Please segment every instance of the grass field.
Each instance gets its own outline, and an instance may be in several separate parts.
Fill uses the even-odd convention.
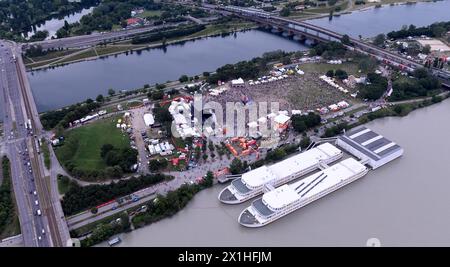
[[[73,163],[77,167],[86,170],[98,170],[103,169],[107,166],[100,155],[101,147],[105,144],[111,144],[115,147],[120,149],[121,148],[129,147],[129,139],[127,135],[121,132],[121,130],[116,128],[116,124],[118,117],[114,117],[95,122],[88,125],[71,130],[67,132],[64,144],[55,151],[59,160],[65,165],[69,162]]]
[[[45,168],[50,169],[51,165],[50,152],[47,143],[46,143],[44,138],[42,138],[41,141],[41,151],[43,152]]]
[[[160,16],[161,16],[162,11],[160,10],[147,10],[142,13],[135,16],[137,17],[144,18],[146,17],[155,16],[159,17]]]
[[[328,70],[334,70],[341,69],[345,71],[350,75],[354,75],[358,76],[362,75],[358,72],[358,64],[355,62],[345,62],[341,64],[316,63],[311,63],[303,64],[299,65],[299,68],[304,71],[307,72],[317,73],[321,75],[325,74]]]

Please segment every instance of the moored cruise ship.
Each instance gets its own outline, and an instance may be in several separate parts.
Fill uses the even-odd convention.
[[[273,165],[260,167],[243,174],[240,178],[233,180],[230,185],[223,189],[220,193],[218,198],[222,202],[228,204],[236,204],[241,203],[262,194],[264,187],[277,187],[300,177],[318,169],[321,163],[325,165],[333,162],[339,159],[343,156],[343,152],[333,145],[329,143],[325,143],[316,147],[286,159]]]
[[[260,198],[252,202],[252,204],[241,213],[238,220],[241,225],[248,227],[260,227],[268,224],[318,199],[358,179],[362,177],[368,172],[368,168],[353,158],[348,158],[334,165],[294,183],[281,186],[266,193]]]

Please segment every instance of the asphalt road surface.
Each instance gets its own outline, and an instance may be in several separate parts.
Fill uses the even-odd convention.
[[[1,98],[3,111],[4,131],[4,139],[5,150],[11,162],[11,172],[14,191],[19,213],[19,218],[24,245],[28,247],[35,246],[45,247],[54,246],[65,246],[69,237],[67,230],[58,226],[63,217],[54,206],[60,205],[59,200],[55,201],[54,194],[50,194],[50,186],[49,179],[45,177],[37,140],[41,137],[42,128],[26,76],[19,46],[12,42],[0,41],[0,76]]]

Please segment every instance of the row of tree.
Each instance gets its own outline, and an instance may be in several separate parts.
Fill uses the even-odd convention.
[[[40,116],[41,121],[44,129],[49,130],[54,128],[58,125],[64,128],[67,128],[71,122],[82,118],[100,107],[100,102],[95,102],[91,99],[89,99],[84,102],[75,104],[68,107],[57,110],[51,111],[46,112]]]
[[[368,73],[367,76],[366,80],[366,84],[363,84],[359,85],[359,96],[364,99],[375,100],[376,100],[383,96],[383,94],[387,91],[388,87],[388,82],[386,78],[378,74],[374,73]]]
[[[144,175],[137,177],[133,177],[126,180],[122,180],[105,185],[96,184],[96,185],[81,186],[75,185],[70,187],[69,191],[65,194],[62,200],[62,207],[66,215],[71,215],[97,206],[108,201],[122,197],[144,188],[145,188],[163,181],[172,179],[173,177],[160,174],[153,174],[151,175]]]
[[[90,235],[86,238],[81,241],[81,247],[89,247],[107,240],[111,237],[115,235],[123,232],[127,232],[131,231],[131,225],[129,216],[126,212],[122,212],[118,218],[109,222],[100,224],[95,227]]]
[[[301,133],[307,130],[320,124],[321,122],[321,116],[313,112],[311,112],[306,115],[302,115],[296,114],[291,117],[291,122],[293,129],[299,133]]]
[[[3,180],[0,186],[0,235],[8,225],[12,223],[14,214],[14,206],[12,198],[13,198],[12,189],[11,177],[10,168],[10,161],[6,156],[2,156],[2,172]]]
[[[422,68],[416,69],[413,73],[413,78],[400,78],[393,82],[393,92],[389,98],[389,100],[394,101],[398,101],[417,97],[426,96],[431,92],[440,88],[440,84],[439,80],[435,77],[426,69]]]
[[[327,43],[322,42],[313,47],[310,51],[310,55],[315,56],[323,56],[321,57],[328,59],[344,57],[347,51],[345,46],[340,42],[333,41],[331,42],[325,42]]]
[[[117,148],[110,144],[104,144],[101,148],[101,158],[105,161],[106,165],[113,167],[119,166],[123,173],[130,173],[132,166],[137,163],[137,157],[138,153],[137,150],[127,147],[121,149]],[[117,178],[121,176],[115,176]]]
[[[421,27],[416,27],[415,25],[405,26],[400,30],[396,31],[392,31],[387,34],[387,37],[390,38],[395,39],[399,39],[406,38],[410,36],[419,36],[424,35],[430,37],[442,37],[446,32],[450,31],[450,21],[448,22],[440,22],[432,24],[427,26]]]
[[[192,199],[195,194],[201,190],[212,186],[214,177],[213,173],[209,171],[203,179],[199,184],[183,185],[179,188],[173,191],[168,192],[165,196],[160,195],[153,201],[146,203],[147,207],[147,211],[143,213],[138,214],[132,218],[133,225],[137,228],[141,227],[146,225],[160,220],[166,217],[170,217],[186,206],[188,202]]]
[[[256,78],[261,73],[267,70],[267,64],[272,61],[279,60],[285,58],[289,58],[291,54],[280,50],[264,53],[262,57],[257,57],[252,59],[248,61],[242,61],[235,64],[228,64],[218,68],[215,73],[211,74],[207,77],[207,82],[213,84],[219,81],[224,81],[241,77],[245,79],[250,78]]]
[[[141,35],[137,36],[132,39],[132,44],[139,44],[152,42],[164,40],[177,37],[186,36],[200,31],[205,29],[205,25],[193,25],[189,26],[181,27],[165,31],[158,31],[158,32],[145,35]]]

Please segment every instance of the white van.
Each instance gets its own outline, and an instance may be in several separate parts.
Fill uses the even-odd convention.
[[[41,216],[42,214],[40,209],[38,209],[36,213],[37,213],[37,215]]]
[[[39,204],[38,200],[35,200],[35,204],[36,206],[39,205]]]

